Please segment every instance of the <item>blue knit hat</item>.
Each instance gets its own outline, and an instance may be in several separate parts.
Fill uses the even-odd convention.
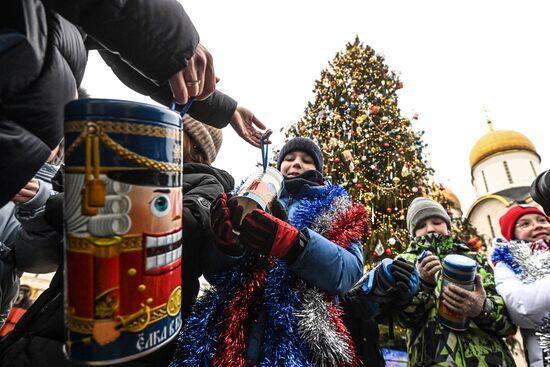
[[[297,137],[288,141],[282,148],[279,154],[277,162],[277,168],[279,171],[285,156],[294,151],[301,151],[307,153],[313,159],[316,170],[323,174],[323,155],[320,149],[316,143],[312,140],[308,138],[301,137]]]

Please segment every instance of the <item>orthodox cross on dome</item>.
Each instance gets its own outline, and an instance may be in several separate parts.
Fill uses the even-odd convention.
[[[489,130],[489,132],[493,132],[494,130],[491,119],[489,118],[487,109],[484,106],[483,110],[485,114],[486,118],[486,122],[488,126]]]
[[[493,132],[494,130],[492,121],[491,121],[488,117],[486,121],[490,132]]]

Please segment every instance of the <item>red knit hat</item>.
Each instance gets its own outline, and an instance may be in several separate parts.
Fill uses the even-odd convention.
[[[514,236],[514,229],[515,225],[520,218],[524,215],[532,213],[541,215],[546,216],[542,211],[537,208],[533,206],[522,206],[518,205],[510,208],[504,215],[500,217],[499,221],[501,229],[501,233],[506,240],[511,240]]]

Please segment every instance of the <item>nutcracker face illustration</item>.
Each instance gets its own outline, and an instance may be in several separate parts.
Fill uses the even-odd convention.
[[[66,314],[67,334],[66,351],[70,359],[84,364],[101,365],[132,360],[157,349],[172,339],[180,329],[182,229],[181,155],[181,123],[178,115],[158,107],[122,101],[102,100],[81,100],[68,104],[66,111],[66,138],[65,213],[67,238],[66,255]],[[109,113],[115,116],[96,116]]]
[[[143,187],[135,186],[130,194],[133,205],[129,215],[132,219],[131,233],[142,233],[147,255],[145,261],[145,270],[148,272],[160,271],[171,264],[177,259],[181,257],[181,250],[182,228],[181,229],[182,195],[180,189],[166,188],[162,189],[158,188]],[[142,215],[142,213],[149,213],[149,216]]]

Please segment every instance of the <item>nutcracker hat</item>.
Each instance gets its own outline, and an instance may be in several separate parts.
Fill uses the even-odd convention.
[[[79,172],[86,171],[94,173],[94,180],[97,171],[119,181],[148,186],[179,186],[181,182],[181,129],[182,125],[181,118],[177,113],[163,107],[127,101],[106,99],[81,99],[68,103],[65,109],[65,161],[66,172]]]

